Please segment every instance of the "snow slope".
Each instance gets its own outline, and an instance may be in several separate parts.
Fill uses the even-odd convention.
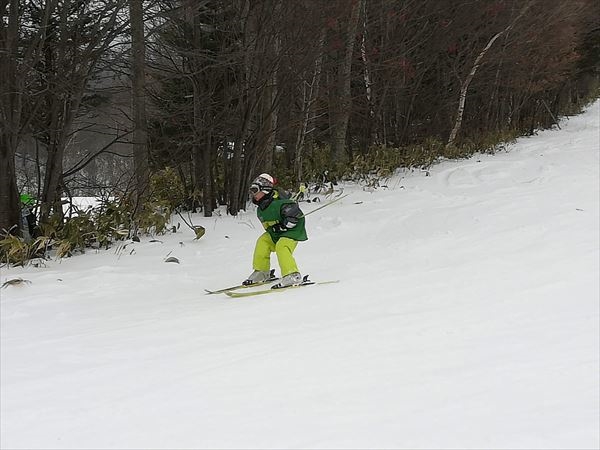
[[[204,295],[203,290],[236,284],[249,274],[254,241],[261,231],[253,210],[235,217],[192,218],[207,229],[199,242],[186,226],[156,242],[129,243],[125,249],[93,252],[34,268],[2,268],[0,282],[20,276],[32,283],[1,289],[1,448],[147,448],[599,448],[599,258],[599,187],[600,105],[597,101],[582,115],[561,122],[561,128],[520,139],[505,152],[438,164],[430,172],[398,173],[385,188],[369,193],[354,185],[343,186],[351,195],[307,218],[309,241],[299,245],[295,255],[302,271],[315,280],[340,279],[338,284],[309,287],[247,299],[231,299],[223,295]],[[180,264],[163,262],[168,253],[180,259]],[[305,213],[321,205],[302,203]]]

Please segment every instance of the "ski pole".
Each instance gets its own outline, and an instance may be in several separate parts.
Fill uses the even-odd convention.
[[[319,210],[331,205],[332,204],[340,200],[349,195],[349,193],[341,196],[319,207],[305,214],[303,214],[303,217],[305,217]]]

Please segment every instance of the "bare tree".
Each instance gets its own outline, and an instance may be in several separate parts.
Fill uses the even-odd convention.
[[[461,85],[457,112],[455,121],[447,142],[446,147],[452,146],[461,127],[463,117],[466,98],[469,87],[482,62],[482,60],[496,41],[502,36],[509,32],[513,28],[517,22],[527,11],[531,6],[534,0],[530,0],[524,4],[516,17],[502,30],[494,34],[489,40],[483,49],[478,54],[474,61],[471,69]]]
[[[18,192],[15,168],[15,156],[26,135],[30,135],[34,114],[42,107],[45,87],[36,86],[31,76],[44,58],[43,46],[48,37],[51,18],[57,8],[58,0],[44,2],[39,7],[35,19],[25,7],[24,1],[19,0],[0,0],[0,167],[7,168],[0,180],[0,229],[10,229],[16,225],[16,230],[20,228]],[[25,30],[25,24],[33,25]]]
[[[52,212],[62,218],[61,194],[63,187],[63,158],[73,131],[73,124],[78,114],[87,84],[99,60],[106,52],[117,36],[121,34],[126,24],[120,20],[123,2],[100,4],[93,2],[77,2],[73,0],[65,0],[49,15],[46,38],[40,43],[44,57],[36,73],[38,85],[44,94],[33,108],[36,113],[32,123],[33,136],[42,142],[46,149],[46,156],[40,218],[42,222],[46,221]]]
[[[320,32],[320,36],[316,46],[316,57],[307,78],[301,82],[300,89],[300,117],[301,117],[296,134],[296,138],[294,144],[294,173],[298,181],[303,180],[303,161],[305,150],[305,145],[308,135],[313,132],[316,112],[316,103],[320,93],[321,78],[323,69],[324,47],[326,31],[324,26]]]
[[[178,164],[182,178],[190,174],[195,189],[202,191],[206,215],[214,198],[220,200],[232,215],[245,207],[247,180],[259,170],[278,170],[285,178],[302,179],[308,165],[312,173],[332,167],[314,167],[330,145],[339,163],[358,142],[361,151],[367,153],[373,145],[395,147],[402,153],[409,146],[442,153],[449,135],[474,139],[493,128],[499,132],[508,127],[520,127],[526,121],[538,123],[538,116],[549,108],[566,77],[573,74],[576,54],[570,47],[578,41],[576,28],[581,16],[569,13],[569,27],[561,27],[559,1],[537,2],[462,0],[374,0],[370,1],[272,0],[255,1],[245,0],[161,0],[161,4],[169,5],[160,40],[161,52],[151,76],[161,80],[162,89],[153,96],[162,111],[150,119],[160,123],[153,135],[153,145],[160,143],[161,164]],[[193,20],[179,21],[183,4]],[[284,151],[272,153],[276,144],[281,144]],[[544,50],[544,42],[553,42],[551,50]],[[575,0],[590,5],[593,0]]]
[[[347,159],[346,148],[346,137],[349,117],[351,112],[352,102],[351,88],[352,70],[352,64],[354,53],[356,34],[360,17],[360,13],[364,10],[364,0],[352,0],[351,3],[349,16],[346,20],[342,35],[343,55],[340,61],[335,61],[336,65],[339,64],[334,82],[330,107],[331,115],[332,137],[332,149],[336,164],[343,165]],[[342,6],[347,6],[344,1]]]

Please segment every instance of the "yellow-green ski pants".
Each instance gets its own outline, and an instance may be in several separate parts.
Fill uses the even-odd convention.
[[[280,238],[276,244],[272,240],[269,234],[265,232],[257,239],[253,259],[253,270],[270,271],[270,255],[273,251],[276,253],[282,276],[295,272],[299,272],[294,258],[293,253],[297,245],[297,241],[284,237]]]

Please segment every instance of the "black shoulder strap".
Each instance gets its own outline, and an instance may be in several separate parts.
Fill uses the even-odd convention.
[[[291,193],[284,189],[279,187],[274,188],[277,190],[279,199],[284,199],[284,200],[292,198],[291,197]]]

